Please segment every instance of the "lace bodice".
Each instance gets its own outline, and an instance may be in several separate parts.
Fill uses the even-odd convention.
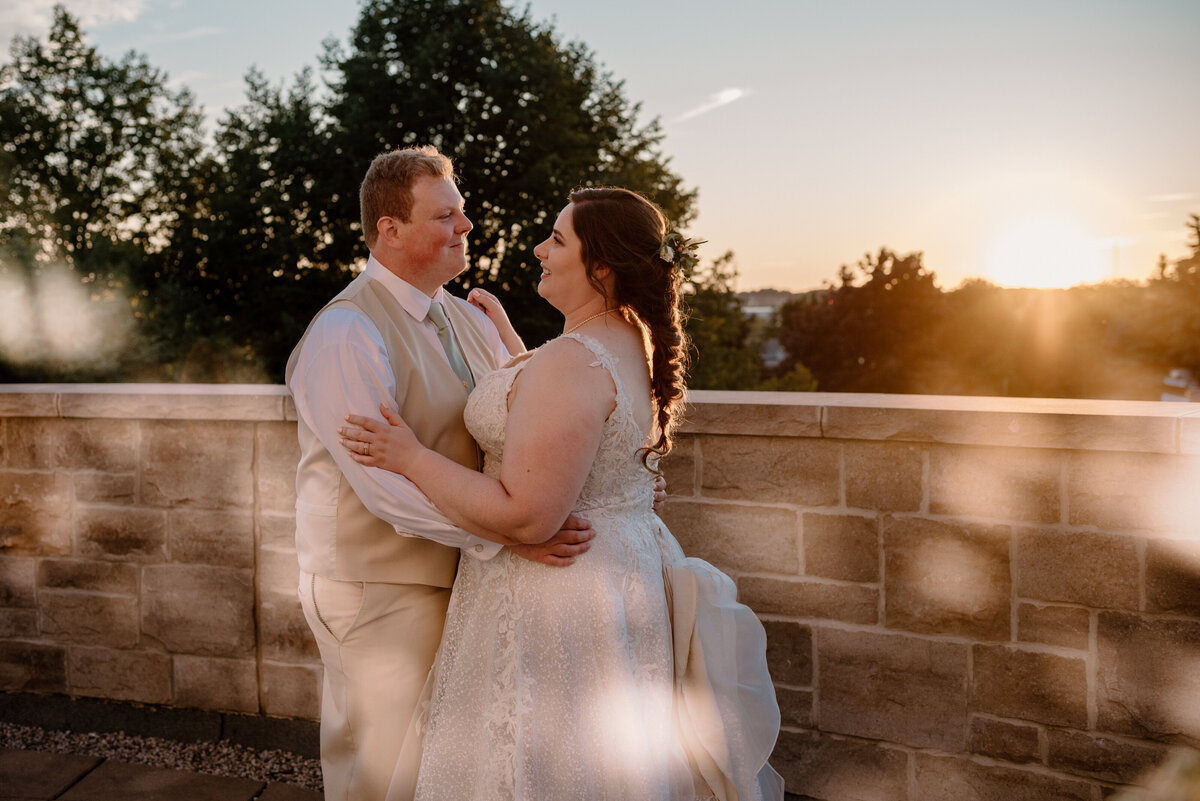
[[[574,511],[581,512],[601,508],[640,504],[648,509],[652,499],[652,479],[642,464],[638,451],[646,444],[647,436],[638,426],[631,397],[625,388],[617,368],[618,360],[596,339],[580,334],[568,334],[563,336],[578,342],[596,357],[591,366],[605,369],[612,379],[616,392],[616,406],[606,421],[600,446]],[[464,416],[467,427],[485,453],[484,473],[498,479],[506,431],[508,401],[516,377],[530,357],[484,376],[470,396]]]

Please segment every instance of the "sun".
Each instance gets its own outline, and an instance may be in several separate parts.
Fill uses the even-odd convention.
[[[1083,283],[1096,283],[1108,277],[1111,263],[1111,244],[1106,248],[1102,242],[1085,234],[1080,227],[1066,220],[1047,216],[1028,218],[1015,223],[996,239],[989,250],[986,277],[998,285],[1009,287],[1047,288],[1068,287]]]

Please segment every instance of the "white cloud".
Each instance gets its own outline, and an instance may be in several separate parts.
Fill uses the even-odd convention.
[[[116,22],[132,22],[146,10],[148,0],[0,0],[0,42],[6,47],[15,35],[33,35],[41,38],[49,29],[53,16],[53,6],[60,1],[71,14],[77,17],[85,29],[100,27]]]
[[[736,101],[751,94],[750,90],[738,88],[727,88],[712,95],[708,101],[688,111],[676,118],[675,122],[684,122]]]

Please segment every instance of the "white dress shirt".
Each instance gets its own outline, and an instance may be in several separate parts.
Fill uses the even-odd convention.
[[[378,467],[364,467],[352,459],[339,440],[338,427],[345,425],[345,414],[379,418],[380,402],[395,408],[396,382],[381,333],[363,312],[337,307],[321,314],[311,329],[299,355],[289,388],[295,401],[298,415],[328,450],[360,500],[371,513],[393,525],[400,535],[418,536],[461,549],[476,558],[489,559],[501,549],[499,544],[471,535],[448,520],[410,480]],[[435,326],[427,317],[430,302],[443,300],[444,292],[440,287],[432,298],[392,273],[372,256],[367,262],[366,275],[382,283],[407,313],[419,322],[432,347],[444,355]],[[494,325],[482,312],[473,307],[500,366],[511,358]],[[297,497],[297,506],[326,503],[325,499]]]

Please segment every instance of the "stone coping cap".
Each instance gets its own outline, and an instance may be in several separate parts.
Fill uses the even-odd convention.
[[[1200,454],[1200,405],[1187,403],[1033,398],[827,393],[690,391],[682,431],[689,434],[759,436],[794,436],[842,439],[1068,449]],[[0,417],[44,417],[253,421],[295,421],[295,407],[285,386],[252,384],[18,384],[0,385]]]

